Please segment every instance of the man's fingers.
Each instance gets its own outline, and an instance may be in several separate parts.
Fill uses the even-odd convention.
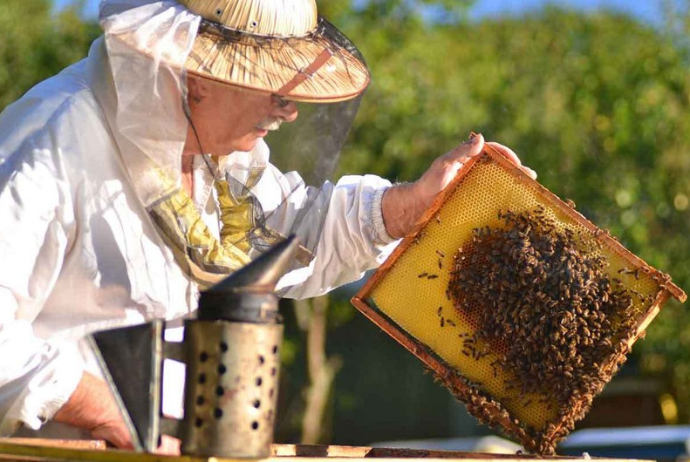
[[[534,170],[530,168],[525,166],[521,166],[521,169],[529,176],[534,180],[538,179],[537,178],[537,174]]]
[[[130,450],[134,448],[130,435],[124,423],[125,422],[114,422],[101,425],[91,431],[92,438],[101,439],[111,444],[117,448]]]
[[[488,142],[487,144],[494,148],[506,157],[517,166],[521,166],[522,164],[519,158],[515,152],[511,149],[499,143],[495,142]]]
[[[467,158],[475,156],[481,153],[484,147],[484,139],[482,135],[478,134],[464,142],[447,154],[446,159],[455,162],[464,162]]]
[[[522,162],[514,151],[508,147],[496,142],[487,142],[486,144],[497,150],[517,166],[521,168],[527,175],[536,180],[537,176],[537,173],[529,167],[522,165]]]

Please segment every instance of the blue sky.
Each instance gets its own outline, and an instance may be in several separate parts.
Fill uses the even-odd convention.
[[[495,16],[519,14],[531,10],[538,9],[547,4],[557,5],[587,11],[594,11],[601,8],[627,13],[645,22],[658,23],[661,19],[661,0],[655,0],[478,0],[471,12],[472,17]],[[99,0],[85,0],[85,15],[89,17],[97,16]],[[56,7],[60,8],[70,3],[70,0],[54,0]]]
[[[661,7],[662,1],[658,0],[478,0],[473,8],[472,13],[473,17],[507,15],[518,14],[527,11],[540,8],[547,4],[557,5],[584,11],[594,11],[600,9],[604,9],[627,13],[645,22],[658,23],[662,20],[662,11]]]

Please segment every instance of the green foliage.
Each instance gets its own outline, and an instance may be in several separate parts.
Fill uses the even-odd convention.
[[[335,23],[340,27],[347,23],[354,23],[358,25],[368,26],[386,24],[394,24],[401,26],[422,22],[425,16],[433,17],[434,22],[454,23],[463,18],[468,8],[475,1],[471,0],[372,0],[364,1],[342,0],[317,0],[319,13]]]
[[[99,33],[99,28],[97,24],[83,22],[78,15],[76,7],[69,8],[57,14],[53,14],[51,1],[47,0],[3,0],[0,4],[0,29],[2,33],[0,40],[0,110],[18,98],[32,86],[48,77],[52,76],[68,65],[85,56],[89,46]]]

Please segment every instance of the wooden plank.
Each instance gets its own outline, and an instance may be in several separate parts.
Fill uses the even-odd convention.
[[[301,445],[273,444],[272,455],[281,458],[309,457],[362,458],[378,458],[395,459],[402,458],[406,459],[413,458],[452,459],[478,459],[494,458],[494,456],[512,458],[516,455],[505,455],[476,453],[453,451],[417,449],[345,446],[333,445],[328,446],[322,445]],[[558,459],[569,459],[563,456]]]
[[[388,459],[390,460],[403,459],[407,462],[411,459],[415,460],[426,459],[442,459],[446,462],[450,459],[460,460],[464,462],[471,461],[518,461],[523,462],[536,460],[543,461],[562,461],[567,462],[591,460],[599,462],[608,461],[614,461],[621,462],[629,459],[614,459],[593,457],[587,458],[568,456],[539,456],[524,454],[501,454],[468,452],[437,450],[370,447],[327,445],[313,445],[273,444],[272,449],[272,455],[279,458],[283,462],[290,460],[303,460],[308,457],[311,462],[315,459],[332,458],[349,458],[353,459],[374,458]]]
[[[543,461],[558,461],[633,462],[653,462],[634,459],[587,458],[557,456],[553,457],[541,457],[529,455],[507,454],[493,454],[389,448],[381,448],[337,446],[277,445],[273,446],[274,457],[264,459],[264,462],[333,462],[333,458],[347,458],[352,462],[363,461],[369,458],[377,458],[383,461],[428,462],[435,460],[446,462],[453,460],[465,462],[522,462],[538,460]],[[0,460],[24,462],[62,462],[66,461],[85,462],[246,462],[246,459],[232,459],[161,455],[109,449],[79,449],[72,447],[29,444],[14,444],[5,439],[0,441]]]
[[[4,440],[0,442],[0,460],[11,460],[37,462],[52,462],[63,461],[86,462],[203,462],[209,462],[210,459],[202,458],[195,458],[188,456],[168,456],[111,449],[88,449],[69,447],[45,446],[29,444],[15,444]]]
[[[4,442],[9,443],[23,445],[46,446],[80,449],[84,449],[103,450],[107,448],[106,442],[102,440],[69,440],[53,439],[31,438],[0,438],[0,443]]]

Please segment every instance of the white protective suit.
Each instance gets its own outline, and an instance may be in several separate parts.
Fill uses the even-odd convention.
[[[167,136],[158,148],[169,157],[162,161],[149,151],[146,158],[179,173],[179,160],[187,122],[156,124],[160,112],[146,113],[142,94],[130,93],[131,101],[125,101],[118,85],[136,85],[143,76],[131,76],[128,82],[119,81],[115,64],[128,58],[123,54],[114,59],[115,48],[108,47],[108,28],[114,25],[105,22],[106,38],[95,41],[88,58],[34,88],[0,115],[0,345],[0,435],[9,435],[20,425],[37,430],[67,401],[85,370],[100,374],[82,337],[93,331],[142,323],[155,318],[180,319],[196,310],[198,289],[181,270],[150,219],[145,206],[157,197],[156,182],[147,177],[141,154],[156,136]],[[380,264],[392,247],[381,217],[381,196],[390,183],[375,176],[347,177],[325,188],[334,188],[317,255],[310,266],[286,275],[282,285],[300,284],[287,294],[292,297],[312,297],[361,277],[364,271]],[[193,199],[211,231],[219,233],[212,176],[197,155]],[[266,211],[281,200],[295,174],[285,176],[269,165],[256,190]],[[168,0],[148,4],[154,9],[193,29],[195,18]],[[221,169],[243,159],[268,157],[268,147],[260,142],[254,152],[229,157]]]

